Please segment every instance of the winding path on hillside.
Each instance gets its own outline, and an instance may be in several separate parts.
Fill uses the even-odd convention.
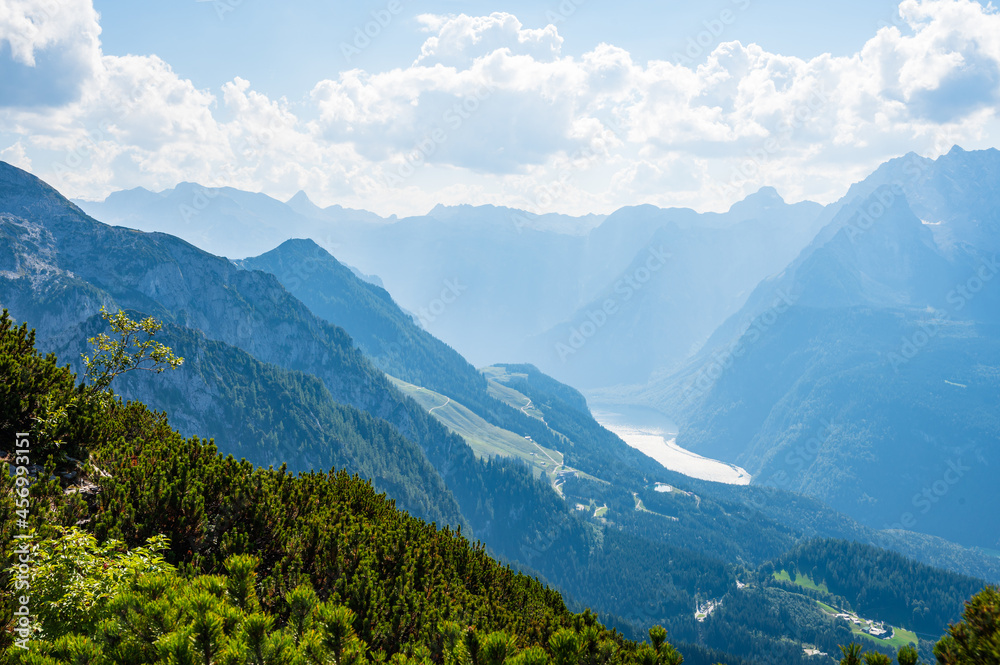
[[[560,496],[564,496],[561,490],[562,481],[558,479],[559,470],[565,468],[564,455],[563,456],[563,461],[557,461],[539,444],[530,437],[525,437],[553,464],[552,475],[552,487]],[[533,404],[531,399],[525,396],[527,403],[520,409],[525,416],[532,417],[525,410],[531,408]]]
[[[433,413],[434,410],[442,408],[449,405],[451,400],[451,399],[446,397],[446,401],[442,404],[438,406],[430,408],[428,411],[429,414]]]
[[[547,458],[551,461],[554,466],[555,471],[558,472],[558,468],[564,466],[562,462],[558,462],[553,458],[549,454],[545,449],[532,439],[529,439],[542,453]]]

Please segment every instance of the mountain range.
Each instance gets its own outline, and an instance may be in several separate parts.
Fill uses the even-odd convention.
[[[145,232],[103,224],[32,176],[0,162],[0,304],[37,330],[37,344],[80,369],[87,338],[103,330],[100,307],[163,320],[162,340],[187,359],[179,372],[123,378],[116,391],[167,412],[183,435],[210,434],[221,451],[263,466],[284,464],[292,472],[341,468],[362,475],[414,516],[467,530],[500,558],[557,586],[575,606],[589,606],[634,638],[651,622],[668,623],[696,660],[715,648],[758,662],[796,662],[804,626],[764,631],[764,617],[735,613],[747,634],[738,644],[717,629],[708,639],[689,609],[709,597],[740,607],[743,579],[756,579],[761,606],[784,612],[801,600],[770,588],[767,566],[812,537],[846,539],[891,549],[942,569],[1000,581],[1000,561],[989,553],[991,528],[989,467],[996,449],[995,297],[966,275],[989,265],[996,216],[981,200],[991,195],[987,177],[964,210],[954,189],[965,168],[988,169],[996,156],[955,151],[935,162],[910,156],[885,166],[836,205],[788,204],[767,188],[719,215],[645,206],[589,217],[534,216],[501,208],[435,208],[427,217],[396,220],[338,208],[319,210],[302,194],[283,204],[262,195],[184,185],[160,195],[135,189],[86,207],[96,216],[132,226],[163,227],[260,254],[231,261],[159,229]],[[756,484],[743,488],[695,480],[668,470],[597,424],[585,396],[567,382],[604,401],[650,404],[677,419],[684,447],[747,467]],[[918,169],[912,208],[899,176]],[[957,617],[955,605],[926,597],[939,616]],[[492,359],[477,370],[465,357]],[[894,605],[894,621],[913,609]]]
[[[645,381],[652,367],[675,365],[697,348],[728,315],[735,311],[758,282],[790,261],[816,234],[817,203],[786,204],[773,188],[765,188],[721,214],[700,214],[688,209],[662,209],[651,206],[624,208],[608,216],[573,217],[542,215],[493,206],[437,206],[425,216],[393,220],[336,207],[319,209],[300,193],[284,204],[263,195],[184,183],[159,194],[138,189],[112,195],[102,202],[75,201],[84,211],[104,221],[137,229],[170,233],[217,254],[238,259],[270,250],[288,239],[310,238],[346,264],[375,277],[421,325],[479,366],[516,357],[530,361],[555,377],[584,388]],[[588,333],[593,314],[614,300],[614,311],[597,336]],[[630,346],[615,343],[621,335],[633,335]],[[616,362],[601,362],[609,352]]]
[[[820,233],[783,271],[760,283],[742,308],[717,329],[705,347],[679,371],[665,371],[641,388],[636,398],[670,413],[680,423],[679,445],[743,465],[760,482],[810,494],[872,526],[912,529],[995,550],[1000,524],[990,507],[995,498],[994,466],[1000,461],[1000,426],[995,407],[1000,401],[996,369],[1000,364],[1000,286],[997,248],[999,238],[996,175],[1000,169],[1000,152],[967,153],[957,148],[933,162],[912,155],[890,162],[854,188]]]
[[[995,327],[1000,306],[998,283],[997,150],[966,152],[957,147],[934,161],[912,154],[887,162],[833,204],[787,203],[767,187],[721,214],[640,206],[584,218],[541,217],[498,207],[437,207],[421,218],[384,219],[338,208],[318,209],[301,193],[285,204],[246,193],[184,185],[164,193],[126,192],[86,206],[96,214],[141,228],[180,231],[176,208],[194,192],[206,194],[198,217],[224,254],[239,248],[225,245],[227,218],[247,225],[246,239],[260,233],[310,236],[365,273],[376,274],[412,319],[479,365],[515,358],[529,361],[556,378],[588,391],[599,402],[645,404],[664,412],[681,426],[680,446],[746,468],[757,482],[811,494],[873,528],[900,526],[995,550],[1000,547],[989,528],[970,538],[971,524],[995,524],[989,510],[990,464],[995,462],[998,427],[989,405],[997,403]],[[384,349],[373,356],[391,373]],[[962,520],[951,517],[970,505]]]

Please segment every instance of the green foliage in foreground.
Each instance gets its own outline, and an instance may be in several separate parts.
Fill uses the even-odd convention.
[[[102,332],[88,340],[93,348],[93,356],[83,355],[82,359],[87,371],[87,379],[97,390],[106,390],[117,376],[131,371],[162,372],[167,368],[178,369],[185,359],[174,356],[170,348],[153,339],[154,335],[162,329],[162,324],[150,317],[134,322],[120,309],[115,315],[102,308],[101,315],[108,322],[115,337]]]
[[[47,582],[36,580],[31,606],[45,640],[37,643],[37,654],[74,662],[218,662],[226,643],[234,654],[256,634],[295,643],[291,594],[309,587],[317,600],[300,620],[335,625],[332,616],[347,617],[360,654],[368,660],[409,658],[446,663],[448,641],[456,625],[473,665],[485,665],[475,649],[489,647],[494,663],[508,662],[517,650],[528,663],[564,665],[639,662],[643,665],[670,665],[680,658],[669,646],[641,647],[600,626],[591,614],[572,615],[557,592],[490,559],[482,545],[470,543],[460,533],[412,518],[367,483],[342,471],[291,475],[284,469],[262,469],[220,454],[210,442],[178,435],[165,418],[136,402],[125,404],[90,387],[78,385],[71,372],[33,350],[33,335],[4,315],[0,321],[0,431],[0,457],[19,465],[14,453],[15,432],[30,432],[31,477],[26,510],[14,502],[19,488],[8,464],[0,470],[0,542],[5,560],[0,572],[0,650],[10,655],[15,640],[13,535],[32,527]],[[55,433],[65,444],[54,447],[34,425],[43,414],[59,409],[63,416]],[[133,647],[115,640],[118,628],[135,632]],[[63,529],[81,524],[93,539]],[[257,562],[249,585],[246,556]],[[137,557],[156,569],[138,571]],[[232,589],[241,589],[242,600],[232,598]],[[169,658],[159,650],[175,644]],[[205,656],[218,645],[218,658]],[[241,662],[284,662],[248,659]]]
[[[34,349],[35,333],[28,330],[26,325],[15,327],[5,310],[0,320],[0,451],[13,449],[16,433],[27,433],[33,443],[31,459],[40,464],[47,456],[60,450],[64,454],[80,456],[79,442],[92,439],[96,413],[87,397],[92,393],[83,384],[77,385],[74,375],[68,369],[58,367],[54,355],[43,356]],[[64,447],[66,441],[72,442]]]
[[[305,583],[288,592],[272,613],[262,607],[256,591],[258,558],[237,554],[225,560],[222,575],[183,576],[163,558],[166,544],[161,537],[153,537],[145,547],[127,551],[116,541],[100,546],[93,537],[77,529],[67,529],[59,537],[46,540],[39,549],[31,577],[34,601],[39,607],[31,650],[13,649],[6,654],[10,662],[31,665],[55,665],[61,663],[130,664],[306,665],[310,664],[365,665],[390,662],[396,665],[442,663],[449,665],[607,665],[626,662],[621,645],[606,635],[589,612],[575,617],[570,627],[553,632],[545,649],[537,645],[522,649],[513,635],[499,630],[483,635],[474,627],[443,620],[431,641],[391,655],[373,649],[355,632],[356,613],[331,599],[322,603],[313,588]],[[649,665],[679,665],[683,659],[665,640],[666,632],[658,627],[649,631],[653,646],[642,645],[628,661]]]
[[[972,598],[966,605],[962,621],[951,626],[948,633],[935,646],[934,652],[940,665],[962,665],[966,664],[985,665],[993,665],[1000,664],[1000,588],[988,587]]]

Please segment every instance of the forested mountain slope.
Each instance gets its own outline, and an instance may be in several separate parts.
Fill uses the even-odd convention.
[[[877,534],[838,514],[790,495],[747,488],[736,494],[671,473],[597,425],[579,392],[526,365],[497,366],[485,378],[453,351],[419,329],[384,291],[364,282],[310,243],[290,243],[275,252],[277,275],[311,304],[299,300],[272,276],[204,253],[175,238],[109,227],[87,218],[30,175],[5,170],[0,240],[13,250],[1,276],[0,299],[40,330],[40,343],[76,359],[85,348],[83,340],[101,330],[98,307],[125,307],[136,317],[150,314],[166,320],[162,338],[188,359],[180,371],[164,376],[121,379],[118,389],[177,415],[182,434],[210,433],[221,450],[262,464],[287,462],[299,471],[343,466],[372,480],[414,515],[465,527],[504,560],[537,573],[568,594],[575,607],[589,606],[639,639],[650,623],[671,621],[694,662],[715,662],[711,649],[726,644],[721,633],[708,642],[700,637],[691,610],[697,599],[730,593],[743,571],[782,554],[807,535],[872,538]],[[376,365],[386,362],[461,399],[490,422],[559,452],[567,464],[586,473],[562,478],[559,493],[520,462],[502,458],[476,459],[472,449],[413,401],[400,394]],[[758,634],[737,653],[762,663],[789,662],[780,651],[767,656],[770,640],[797,639],[791,632],[765,638]],[[355,329],[374,359],[366,358],[338,319]],[[664,496],[654,487],[664,481],[679,490]],[[401,353],[392,345],[412,345],[413,354]]]
[[[939,536],[967,545],[997,549],[1000,524],[993,508],[1000,425],[995,407],[1000,399],[997,369],[1000,365],[1000,291],[995,186],[989,176],[1000,168],[1000,154],[996,150],[969,153],[956,149],[937,160],[895,159],[856,187],[817,238],[783,272],[759,284],[743,308],[715,332],[703,351],[680,371],[659,377],[638,394],[676,419],[680,425],[679,446],[744,466],[761,483],[809,494],[875,528],[900,528]]]
[[[78,384],[69,369],[58,367],[54,356],[42,357],[33,349],[34,337],[25,326],[15,327],[5,311],[0,322],[0,433],[5,460],[12,461],[16,441],[29,441],[32,460],[53,464],[29,488],[30,517],[15,515],[13,474],[0,474],[0,535],[6,562],[10,562],[13,535],[34,527],[37,538],[67,542],[64,528],[80,524],[101,540],[114,537],[133,549],[160,535],[168,542],[164,561],[186,574],[226,572],[237,585],[204,580],[204,588],[252,616],[258,606],[281,624],[288,622],[286,594],[303,584],[315,594],[330,607],[351,610],[351,632],[365,645],[360,658],[381,660],[397,654],[441,659],[450,624],[469,648],[479,643],[475,635],[504,630],[512,650],[538,646],[559,652],[561,639],[601,653],[605,663],[632,662],[637,647],[600,627],[590,615],[574,617],[566,609],[558,593],[489,559],[484,549],[447,528],[439,529],[399,511],[369,484],[342,471],[293,475],[284,470],[262,469],[219,455],[215,447],[195,437],[185,439],[170,427],[166,416]],[[164,579],[141,574],[157,559],[150,557],[104,588],[106,594],[92,600],[81,624],[48,623],[43,638],[80,630],[104,617],[122,622],[116,653],[134,663],[158,661],[154,635],[136,629],[136,623],[145,613],[167,633],[175,624],[183,642],[186,612],[218,624],[210,630],[195,622],[191,650],[207,659],[231,630],[254,636],[251,619],[235,610],[198,602],[178,613],[156,616],[165,608],[133,594]],[[107,624],[96,634],[82,634],[73,645],[37,643],[32,646],[68,658],[106,644]],[[72,587],[56,587],[65,605],[63,620],[81,611],[71,598]],[[257,580],[247,593],[248,567],[231,556],[257,558]],[[14,596],[2,594],[3,625],[11,625]],[[2,629],[0,645],[8,656],[15,634]],[[10,584],[10,567],[4,565],[4,589]],[[548,653],[539,652],[533,662],[548,662]]]

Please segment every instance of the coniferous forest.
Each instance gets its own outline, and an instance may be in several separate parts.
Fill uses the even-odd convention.
[[[0,321],[0,434],[6,442],[0,524],[4,552],[2,661],[44,664],[67,663],[438,663],[469,665],[618,665],[680,665],[684,656],[666,641],[667,631],[657,625],[648,630],[649,642],[640,644],[602,626],[592,612],[571,613],[558,592],[491,559],[482,544],[468,542],[459,529],[440,528],[407,515],[365,481],[338,470],[291,475],[284,467],[266,469],[219,455],[212,442],[177,434],[166,415],[117,397],[102,384],[84,384],[52,355],[43,356],[34,349],[34,332],[15,324],[5,310]],[[804,597],[773,603],[781,589],[767,588],[733,597],[706,630],[726,633],[711,640],[739,652],[746,628],[787,634],[792,623],[796,637],[824,647],[851,636],[807,617],[817,612]],[[933,649],[941,663],[996,662],[975,659],[996,652],[1000,621],[996,592],[989,587],[973,599],[960,622]],[[854,598],[859,607],[878,600],[850,586],[851,576],[839,576],[832,562],[864,568],[880,551],[819,541],[800,547],[762,570],[795,565]],[[898,556],[888,585],[915,585],[921,571]],[[760,661],[798,657],[798,649],[774,640]],[[691,663],[723,654],[693,646]],[[845,663],[860,657],[860,644],[844,649]],[[757,607],[776,608],[768,618],[751,618]],[[676,567],[693,575],[699,566],[693,560]],[[913,661],[908,647],[897,655],[901,664]],[[28,555],[32,565],[26,574],[16,564]],[[872,649],[866,663],[888,657]],[[936,590],[959,598],[962,589]],[[953,577],[971,590],[976,583]],[[759,635],[748,643],[759,650]]]
[[[677,663],[680,658],[659,627],[651,631],[653,646],[636,644],[601,626],[592,613],[571,614],[557,592],[492,560],[481,545],[467,541],[459,530],[441,529],[404,514],[367,482],[341,471],[292,475],[284,469],[262,468],[218,454],[211,441],[182,437],[170,428],[167,416],[80,383],[69,369],[34,351],[34,335],[4,314],[0,324],[0,436],[12,444],[3,451],[12,462],[17,441],[31,441],[32,477],[23,483],[10,471],[4,474],[0,529],[5,550],[2,648],[9,662],[206,663],[379,662],[522,663]],[[30,625],[31,652],[16,648],[19,604],[13,540],[29,530],[36,549],[29,596],[40,623]]]

